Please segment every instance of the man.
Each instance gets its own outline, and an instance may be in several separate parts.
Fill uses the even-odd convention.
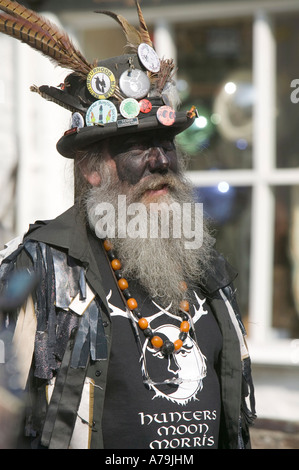
[[[20,38],[19,29],[30,45],[56,58],[61,66],[72,65],[75,72],[67,76],[61,89],[43,86],[32,90],[73,111],[73,124],[56,146],[63,156],[74,159],[76,188],[75,206],[54,220],[36,222],[21,241],[5,250],[1,271],[3,285],[7,284],[11,272],[24,268],[37,273],[39,284],[16,315],[14,342],[21,383],[28,392],[25,421],[25,438],[33,448],[169,449],[247,448],[251,445],[247,426],[253,421],[255,412],[249,358],[244,338],[245,332],[238,312],[232,282],[237,274],[213,248],[213,240],[202,221],[199,205],[193,200],[192,188],[183,175],[183,165],[175,146],[175,136],[194,123],[195,111],[175,112],[176,101],[172,60],[159,60],[153,48],[140,7],[136,1],[141,30],[132,28],[122,17],[106,12],[121,24],[133,51],[129,54],[103,61],[91,66],[55,27],[15,2],[0,0],[2,31]],[[99,80],[104,85],[99,93],[97,86]],[[247,396],[250,400],[251,409],[244,403]]]

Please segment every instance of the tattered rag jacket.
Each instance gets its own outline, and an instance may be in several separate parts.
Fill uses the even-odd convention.
[[[39,281],[38,286],[16,317],[15,340],[17,355],[20,359],[21,379],[30,392],[26,414],[25,434],[33,446],[52,448],[103,448],[103,439],[101,426],[111,342],[112,324],[101,280],[101,269],[96,260],[97,243],[87,228],[76,206],[50,222],[35,222],[16,249],[8,248],[0,268],[0,276],[4,286],[9,275],[14,269],[29,268],[37,273]],[[250,367],[250,361],[245,342],[245,332],[236,304],[232,282],[237,274],[226,261],[215,251],[215,270],[206,281],[203,289],[222,332],[223,344],[220,373],[222,411],[219,447],[229,449],[250,448],[249,426],[255,418],[254,395]]]

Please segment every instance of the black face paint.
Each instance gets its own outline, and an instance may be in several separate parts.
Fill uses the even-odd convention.
[[[166,174],[169,171],[176,173],[178,172],[178,165],[176,149],[172,137],[164,133],[143,134],[131,136],[127,136],[121,139],[115,139],[115,141],[110,141],[108,147],[111,158],[115,161],[119,179],[133,185],[137,184],[141,179],[154,173]]]

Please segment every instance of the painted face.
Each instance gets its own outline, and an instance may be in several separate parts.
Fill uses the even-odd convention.
[[[149,133],[148,135],[144,133],[111,140],[108,145],[109,154],[115,163],[118,176],[120,181],[129,183],[131,185],[135,185],[144,178],[154,173],[165,174],[170,171],[174,173],[178,173],[178,165],[176,149],[173,138],[164,133]]]

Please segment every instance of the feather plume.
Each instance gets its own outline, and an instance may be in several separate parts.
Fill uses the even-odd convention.
[[[134,47],[138,47],[138,46],[142,41],[140,32],[133,26],[121,15],[115,14],[114,12],[103,10],[98,10],[94,12],[96,13],[103,14],[109,16],[119,23],[122,28],[126,38],[128,44]]]
[[[136,5],[139,19],[139,30],[132,25],[121,15],[116,14],[113,12],[105,10],[96,10],[95,13],[103,14],[109,16],[119,23],[122,28],[124,33],[127,40],[127,45],[133,48],[137,48],[142,42],[146,43],[152,47],[153,46],[141,9],[137,0],[134,1]]]
[[[27,44],[48,57],[61,67],[72,70],[81,76],[86,77],[92,68],[80,52],[74,46],[67,34],[59,30],[57,26],[42,16],[26,8],[15,1],[5,0],[0,0],[0,32],[13,37]]]
[[[21,17],[28,21],[37,25],[41,26],[45,32],[49,32],[50,36],[55,37],[57,36],[57,30],[54,29],[50,23],[50,22],[36,14],[36,13],[32,11],[27,9],[23,6],[14,1],[6,0],[1,0],[0,2],[1,8],[3,11],[8,13],[16,17]],[[58,38],[63,36],[63,32],[59,34]]]
[[[135,0],[135,2],[138,14],[140,27],[141,42],[145,43],[153,47],[153,46],[149,33],[144,17],[139,4],[138,0]]]

